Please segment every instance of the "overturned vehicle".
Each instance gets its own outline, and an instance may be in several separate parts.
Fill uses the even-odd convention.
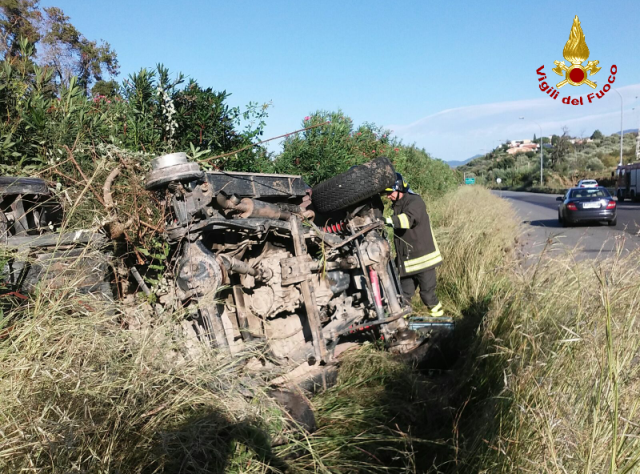
[[[186,309],[188,330],[200,341],[230,355],[260,346],[266,349],[263,361],[287,376],[283,383],[308,381],[335,363],[340,353],[358,343],[375,338],[395,353],[417,355],[425,351],[432,329],[448,325],[442,321],[409,325],[405,319],[412,312],[409,302],[404,300],[382,217],[383,205],[379,193],[395,183],[395,171],[387,158],[379,158],[310,188],[299,176],[229,172],[205,172],[182,152],[154,158],[144,184],[156,197],[165,217],[164,238],[171,246],[167,282],[172,306]],[[62,223],[62,208],[41,178],[0,178],[0,239],[12,252],[2,271],[5,287],[17,294],[31,293],[43,282],[53,288],[70,288],[108,303],[114,295],[110,283],[114,259],[102,234],[90,231],[54,232]],[[131,273],[145,291],[149,291],[135,266]],[[105,181],[105,202],[108,187]]]
[[[187,309],[199,338],[232,355],[257,342],[264,342],[272,361],[284,367],[320,367],[334,362],[339,353],[364,337],[381,339],[395,353],[409,353],[421,345],[426,336],[409,328],[405,318],[411,311],[409,302],[404,301],[382,218],[382,202],[378,194],[395,182],[395,171],[387,158],[379,158],[326,181],[312,189],[298,176],[228,172],[204,172],[181,152],[155,158],[146,179],[146,188],[157,193],[166,210],[165,237],[175,250],[174,277],[177,297]]]

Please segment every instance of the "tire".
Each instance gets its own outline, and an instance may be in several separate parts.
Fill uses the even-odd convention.
[[[567,227],[568,224],[564,218],[563,219],[559,210],[558,215],[558,221],[562,228],[563,227]]]
[[[615,218],[607,222],[609,226],[616,226],[617,224],[617,215]]]
[[[396,179],[395,169],[387,157],[381,157],[362,165],[354,167],[346,172],[322,182],[315,186],[312,191],[312,201],[316,209],[322,213],[328,213],[346,208],[382,192],[387,188],[392,187]]]

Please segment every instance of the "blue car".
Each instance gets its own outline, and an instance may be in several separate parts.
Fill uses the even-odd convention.
[[[558,208],[558,220],[562,227],[580,222],[595,221],[605,221],[611,226],[615,226],[617,222],[617,206],[614,199],[605,187],[578,187],[569,189],[563,197],[556,198],[556,200],[562,202]]]

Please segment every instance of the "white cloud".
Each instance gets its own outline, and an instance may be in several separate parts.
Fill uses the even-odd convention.
[[[569,133],[575,136],[584,133],[590,135],[596,128],[608,135],[620,130],[620,96],[612,89],[601,99],[594,98],[594,103],[575,106],[562,104],[562,95],[555,101],[545,95],[538,99],[512,101],[449,109],[428,116],[406,125],[399,124],[385,126],[406,143],[416,143],[419,147],[423,147],[434,156],[446,160],[462,160],[477,154],[486,152],[494,148],[503,140],[530,138],[535,134],[540,135],[538,124],[542,127],[542,135],[560,134],[564,126],[569,127]],[[617,89],[624,97],[624,129],[639,128],[640,102],[635,98],[640,96],[640,83]],[[584,103],[590,91],[581,91]],[[519,120],[523,115],[525,120]],[[569,93],[562,91],[565,96]]]

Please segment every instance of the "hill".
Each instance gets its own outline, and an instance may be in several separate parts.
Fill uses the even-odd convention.
[[[619,133],[587,140],[573,137],[565,133],[561,136],[553,135],[550,145],[545,142],[543,152],[544,186],[563,187],[571,183],[577,183],[580,179],[591,178],[611,181],[611,172],[614,171],[619,161],[620,139]],[[525,189],[538,187],[540,183],[540,151],[533,151],[512,155],[507,152],[508,146],[502,145],[486,154],[475,158],[465,164],[458,167],[457,171],[475,174],[477,184],[495,185],[496,179],[500,178],[503,186],[516,189]],[[635,161],[637,129],[624,132],[623,149],[623,163]]]
[[[479,154],[464,160],[454,160],[446,161],[447,164],[452,168],[456,168],[456,167],[464,165],[479,157],[484,156],[480,154]]]
[[[625,135],[630,133],[634,133],[636,134],[638,133],[638,129],[636,128],[634,129],[628,129],[623,132]],[[614,135],[618,135],[621,133],[617,132],[616,132],[612,134]]]

